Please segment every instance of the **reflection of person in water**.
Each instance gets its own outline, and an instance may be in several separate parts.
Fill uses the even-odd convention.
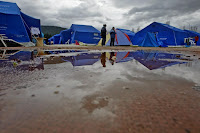
[[[106,67],[106,52],[105,52],[101,54],[101,63],[103,67]]]
[[[116,53],[112,52],[111,51],[109,60],[112,65],[114,65],[115,59],[115,54]]]

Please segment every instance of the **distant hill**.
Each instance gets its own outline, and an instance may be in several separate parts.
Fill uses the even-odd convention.
[[[44,34],[48,34],[54,36],[52,35],[59,34],[62,30],[66,30],[66,28],[59,27],[53,26],[41,26],[42,31]]]

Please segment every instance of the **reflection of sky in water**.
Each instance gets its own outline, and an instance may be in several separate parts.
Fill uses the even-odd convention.
[[[49,71],[51,71],[50,73],[57,77],[56,79],[51,79],[58,82],[62,81],[62,77],[68,80],[73,87],[75,84],[80,86],[87,83],[87,78],[85,79],[85,74],[89,76],[95,76],[95,80],[99,80],[98,81],[97,85],[105,82],[109,83],[116,79],[120,79],[124,80],[128,77],[122,76],[127,74],[136,78],[139,77],[145,77],[156,78],[153,76],[158,75],[162,77],[164,75],[173,76],[178,78],[182,78],[193,81],[198,84],[200,80],[199,67],[199,63],[198,59],[187,57],[181,54],[167,53],[156,51],[146,51],[114,52],[82,51],[65,50],[61,51],[45,51],[40,52],[36,51],[1,51],[0,70],[1,75],[4,74],[8,74],[14,71],[22,71],[20,72],[23,76],[24,71],[33,71],[44,70],[40,72],[49,78]],[[74,81],[73,76],[79,77],[79,81]],[[70,72],[65,75],[63,75],[65,71]],[[72,77],[69,80],[67,74],[68,75]],[[57,76],[61,76],[59,81]],[[95,74],[93,75],[88,75],[89,73]],[[46,81],[49,82],[54,82],[52,81]]]

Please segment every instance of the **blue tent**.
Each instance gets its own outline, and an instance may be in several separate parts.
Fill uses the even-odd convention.
[[[198,36],[200,37],[200,33],[194,31],[188,30],[183,30],[186,31],[188,33],[189,37],[193,37]],[[200,39],[197,43],[198,46],[200,46]]]
[[[100,31],[99,31],[95,28],[92,26],[84,25],[80,25],[72,24],[71,28],[70,28],[72,31],[71,39],[71,43],[75,43],[75,41],[78,41],[89,44],[98,44],[98,42],[99,42],[101,38],[100,33]]]
[[[71,29],[67,29],[69,30],[65,30],[61,31],[60,36],[61,36],[60,41],[59,43],[62,44],[64,44],[69,41],[70,44],[71,36]]]
[[[125,34],[129,36],[131,42],[133,43],[133,38],[134,40],[135,33],[129,30],[117,28],[117,30],[119,30],[123,32]]]
[[[128,37],[128,36],[125,35],[122,31],[118,30],[116,30],[116,36],[114,44],[114,46],[130,46],[132,44]],[[110,37],[107,43],[106,41],[106,46],[110,46],[111,39]]]
[[[55,44],[59,44],[60,38],[61,38],[60,34],[57,34],[53,36],[53,43]]]
[[[133,42],[134,45],[141,45],[141,44],[145,37],[148,32],[154,33],[157,34],[158,39],[165,45],[168,46],[172,46],[185,45],[184,42],[184,38],[187,38],[188,36],[187,32],[184,31],[180,29],[173,27],[169,25],[156,22],[155,22],[151,24],[137,33],[136,34],[134,37]]]
[[[33,18],[21,12],[19,7],[18,7],[16,3],[4,2],[0,1],[0,6],[1,4],[0,11],[0,34],[4,34],[10,39],[12,39],[18,42],[30,42],[31,38],[30,37],[30,27],[35,27],[41,29],[40,26],[40,20],[38,19]]]

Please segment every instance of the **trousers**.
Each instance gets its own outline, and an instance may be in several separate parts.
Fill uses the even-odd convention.
[[[102,38],[102,46],[105,46],[106,38]]]
[[[115,38],[111,38],[110,46],[114,46]]]

